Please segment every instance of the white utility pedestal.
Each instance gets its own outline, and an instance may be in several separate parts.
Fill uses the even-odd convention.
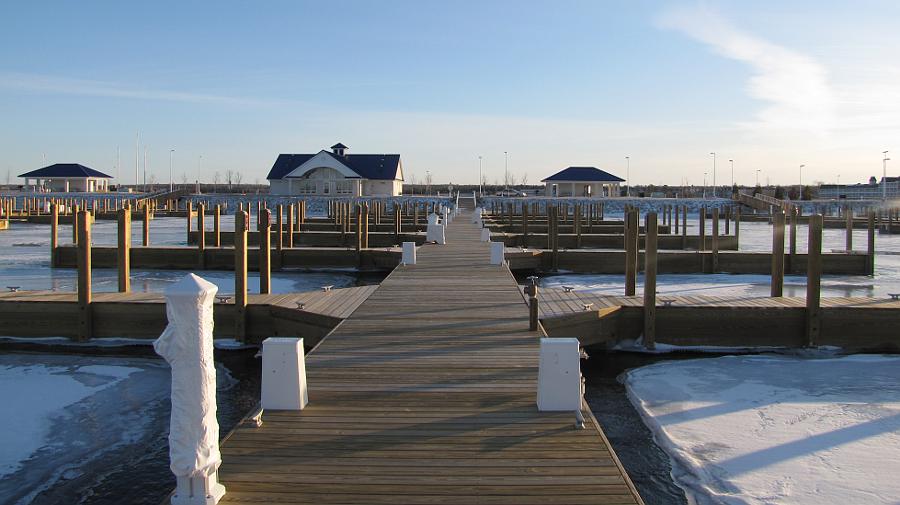
[[[584,420],[581,411],[583,395],[580,368],[580,346],[577,338],[540,338],[539,374],[538,379],[537,404],[539,411],[564,411],[575,412],[577,421],[576,425],[583,427]]]
[[[490,264],[495,265],[502,265],[504,261],[505,246],[503,242],[491,242],[491,253]]]
[[[440,245],[444,245],[446,243],[445,234],[445,227],[440,217],[436,214],[432,214],[428,216],[428,222],[426,230],[426,242],[434,242]]]
[[[261,406],[263,410],[301,410],[308,404],[308,397],[303,339],[279,337],[270,337],[263,341]]]
[[[403,242],[402,247],[402,265],[416,265],[416,246],[415,242]]]

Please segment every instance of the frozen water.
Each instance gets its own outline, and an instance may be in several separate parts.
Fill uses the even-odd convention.
[[[897,503],[900,486],[895,474],[900,465],[900,357],[861,355],[823,359],[776,356],[731,356],[696,360],[663,362],[630,371],[623,377],[629,396],[655,435],[656,442],[673,458],[673,477],[698,503],[761,504],[781,503],[802,504]]]

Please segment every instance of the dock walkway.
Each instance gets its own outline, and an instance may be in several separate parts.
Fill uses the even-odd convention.
[[[223,441],[220,480],[229,489],[222,503],[502,504],[643,503],[594,418],[585,407],[586,429],[575,430],[573,413],[540,413],[535,405],[539,346],[537,333],[528,331],[528,309],[509,268],[489,265],[489,245],[479,241],[479,232],[465,212],[447,228],[448,245],[420,247],[416,266],[400,266],[306,358],[310,403],[303,411],[265,411],[260,428],[250,421],[241,424]]]

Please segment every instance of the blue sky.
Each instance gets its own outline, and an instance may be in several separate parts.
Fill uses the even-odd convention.
[[[0,115],[0,175],[21,173],[47,162],[80,162],[114,175],[117,146],[121,152],[118,174],[126,184],[134,181],[135,135],[140,131],[141,153],[148,151],[152,176],[167,181],[169,149],[174,148],[175,173],[211,181],[215,172],[241,170],[246,181],[263,180],[278,152],[314,152],[341,140],[355,152],[400,152],[408,175],[421,180],[429,169],[437,182],[477,182],[479,154],[489,181],[503,177],[503,151],[508,151],[510,171],[532,183],[568,165],[594,165],[624,176],[624,156],[630,156],[634,183],[700,184],[712,175],[712,151],[716,151],[718,183],[731,182],[728,159],[734,159],[737,182],[752,184],[758,172],[773,183],[797,184],[799,164],[806,164],[803,181],[858,181],[881,171],[881,151],[900,148],[900,3],[885,1],[841,2],[663,2],[387,1],[289,2],[9,2],[0,7]]]

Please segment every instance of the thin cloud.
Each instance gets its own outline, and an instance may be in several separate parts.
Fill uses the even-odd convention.
[[[836,125],[836,97],[830,85],[826,69],[811,57],[781,46],[741,30],[719,14],[705,7],[698,6],[668,10],[656,20],[661,27],[676,30],[709,46],[722,56],[748,64],[754,72],[747,85],[748,94],[752,97],[768,103],[758,114],[755,122],[747,125],[758,128],[793,129],[826,134]]]
[[[40,93],[116,98],[208,104],[249,105],[276,105],[286,103],[273,100],[263,100],[241,97],[134,87],[113,82],[82,79],[36,74],[9,72],[0,72],[0,88]]]

